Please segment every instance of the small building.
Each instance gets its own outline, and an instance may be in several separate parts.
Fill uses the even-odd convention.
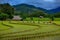
[[[40,16],[40,18],[45,18],[42,16]]]
[[[12,17],[14,18],[11,20],[21,20],[22,18],[20,16],[16,15]]]

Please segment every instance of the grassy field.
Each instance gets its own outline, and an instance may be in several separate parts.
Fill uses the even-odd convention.
[[[33,18],[34,21],[39,21],[37,20],[44,21],[49,21],[51,19],[49,18]],[[54,18],[55,21],[60,21],[60,18]],[[30,21],[30,18],[26,18],[25,20]]]
[[[10,23],[9,21],[3,21],[4,22],[0,21],[0,40],[60,40],[60,21],[54,21],[54,23],[56,23],[56,24],[49,23],[47,24],[47,21],[40,21],[40,23],[38,24],[38,21],[35,21],[35,23],[29,21],[25,21],[23,22],[23,21],[11,21]],[[56,25],[57,24],[57,25]]]

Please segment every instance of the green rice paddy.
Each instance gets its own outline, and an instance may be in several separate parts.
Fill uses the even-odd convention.
[[[46,22],[48,21],[40,21],[40,23],[37,22],[39,21],[33,21],[36,23],[34,23],[30,21],[23,21],[25,22],[21,21],[9,21],[11,22],[7,21],[2,21],[4,22],[0,21],[0,40],[38,40],[36,39],[41,40],[48,40],[52,39],[51,40],[53,40],[54,37],[55,39],[55,37],[60,39],[59,36],[60,38],[59,34],[60,36],[60,28],[59,24],[60,26],[60,21],[55,21],[53,22],[57,24],[57,25],[50,23],[47,24]],[[46,38],[47,39],[45,39],[45,38]],[[50,39],[49,39],[49,38],[50,38]]]

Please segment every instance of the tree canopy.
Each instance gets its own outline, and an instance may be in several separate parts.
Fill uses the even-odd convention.
[[[3,15],[8,16],[9,19],[11,19],[13,14],[14,14],[14,9],[10,4],[6,3],[7,4],[0,4],[0,16],[4,17],[2,16],[5,16]]]

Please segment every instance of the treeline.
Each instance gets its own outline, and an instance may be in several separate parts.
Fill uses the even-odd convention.
[[[43,11],[37,11],[30,13],[25,13],[21,12],[17,15],[19,15],[23,17],[38,17],[43,16],[44,18],[48,18],[52,16],[56,18],[60,18],[60,12],[55,13],[51,14],[46,13]]]
[[[14,9],[10,4],[6,3],[7,4],[0,4],[0,20],[12,19],[10,18],[12,18],[14,13]]]
[[[53,13],[54,17],[60,18],[60,12],[54,14]]]

